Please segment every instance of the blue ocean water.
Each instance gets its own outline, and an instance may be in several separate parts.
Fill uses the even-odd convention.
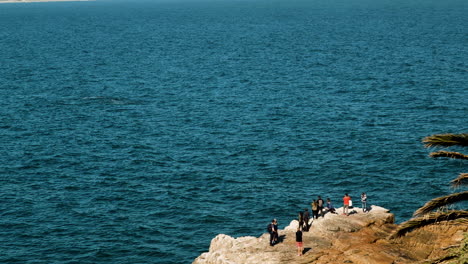
[[[370,203],[389,208],[400,222],[410,218],[413,211],[432,198],[452,192],[449,181],[468,168],[460,161],[430,159],[420,140],[430,134],[467,132],[468,110],[468,17],[468,4],[462,0],[435,1],[345,0],[319,1],[254,0],[228,1],[179,0],[175,1],[113,1],[0,4],[0,182],[0,263],[189,263],[202,252],[207,251],[211,239],[221,232],[232,236],[261,235],[272,217],[278,218],[281,229],[318,195],[331,198],[337,207],[345,191],[355,198],[362,192],[367,192]]]

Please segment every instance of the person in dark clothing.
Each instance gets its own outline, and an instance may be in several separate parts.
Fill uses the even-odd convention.
[[[267,229],[270,235],[270,246],[273,246],[276,242],[277,244],[278,235],[278,231],[277,220],[275,219],[273,219],[271,223],[268,225]]]
[[[318,204],[316,200],[312,200],[314,201],[311,203],[313,218],[314,219],[318,219]]]
[[[309,224],[310,216],[309,212],[307,208],[305,208],[303,214],[303,220],[304,224],[303,226],[303,230],[307,232],[309,231]]]
[[[302,256],[303,254],[303,244],[302,235],[301,226],[299,226],[296,233],[296,238],[297,254],[298,256]]]
[[[303,212],[301,211],[299,211],[298,216],[299,226],[303,226],[304,225]]]
[[[323,211],[324,207],[324,200],[320,197],[322,196],[318,196],[317,202],[318,206],[318,214],[323,217],[324,217]]]

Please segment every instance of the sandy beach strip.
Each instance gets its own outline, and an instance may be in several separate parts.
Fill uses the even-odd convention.
[[[69,2],[86,1],[95,1],[93,0],[0,0],[0,4],[3,3],[25,3],[42,2]]]

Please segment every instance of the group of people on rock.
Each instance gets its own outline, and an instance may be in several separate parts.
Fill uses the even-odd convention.
[[[324,217],[324,215],[328,212],[336,214],[336,210],[331,201],[328,197],[325,205],[325,203],[321,196],[318,196],[317,199],[312,201],[311,203],[312,215],[312,219],[317,219],[321,216]],[[306,209],[305,207],[304,211],[300,211],[299,214],[299,225],[304,227],[305,232],[306,230],[307,232],[309,228],[309,224],[307,220],[309,220],[309,215],[307,207]]]
[[[330,199],[328,197],[327,200],[327,204],[325,208],[324,200],[320,197],[322,196],[317,196],[317,200],[313,200],[311,204],[312,214],[312,219],[318,219],[319,215],[323,217],[325,213],[324,208],[328,211],[335,213],[335,209],[331,203]],[[304,210],[299,212],[298,216],[299,226],[303,228],[304,231],[309,231],[310,226],[309,222],[310,218],[310,216],[309,212],[307,208],[304,208]]]
[[[349,215],[349,208],[352,208],[353,206],[351,197],[346,193],[343,198],[343,215]],[[367,212],[369,211],[367,205],[367,195],[364,191],[361,195],[361,200],[362,208],[363,212]]]
[[[296,233],[296,237],[297,255],[302,256],[304,248],[302,238],[302,231],[308,232],[311,226],[309,222],[311,217],[307,208],[306,207],[303,211],[299,211],[298,218],[299,224]],[[316,200],[313,200],[311,204],[312,214],[312,219],[318,219],[321,215],[323,218],[328,211],[333,214],[337,214],[336,210],[331,202],[330,198],[327,197],[326,206],[323,199],[319,195]],[[278,224],[276,219],[273,219],[271,223],[268,225],[267,229],[270,234],[270,246],[274,246],[274,244],[278,243]],[[343,215],[349,215],[349,209],[353,207],[352,202],[351,196],[346,193],[343,198]],[[363,212],[368,212],[367,201],[367,195],[363,192],[361,195],[361,200],[362,208]]]

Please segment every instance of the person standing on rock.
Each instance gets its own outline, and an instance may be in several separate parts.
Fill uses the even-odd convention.
[[[311,203],[313,218],[313,219],[317,219],[318,217],[318,204],[316,200],[312,200],[314,201]]]
[[[310,216],[309,212],[307,208],[304,209],[303,218],[304,223],[303,226],[303,230],[307,232],[309,231],[309,224]]]
[[[350,197],[347,192],[343,198],[343,215],[349,215],[348,209],[350,204],[351,197]]]
[[[303,211],[299,211],[298,216],[299,226],[303,226],[304,224]]]
[[[318,204],[318,215],[324,217],[323,211],[324,205],[324,200],[320,197],[322,196],[318,196],[317,202]]]
[[[267,229],[270,235],[270,246],[275,246],[273,245],[277,242],[278,236],[278,231],[277,220],[275,219],[273,219],[271,223],[268,225]]]
[[[312,219],[317,219],[318,217],[318,206],[317,201],[313,200],[311,204],[310,203],[310,207],[312,207]]]
[[[367,197],[366,193],[363,192],[361,195],[361,199],[362,207],[363,212],[367,212]]]
[[[298,256],[302,256],[303,254],[303,248],[304,250],[303,244],[301,226],[298,226],[296,234],[296,238],[297,254]]]

